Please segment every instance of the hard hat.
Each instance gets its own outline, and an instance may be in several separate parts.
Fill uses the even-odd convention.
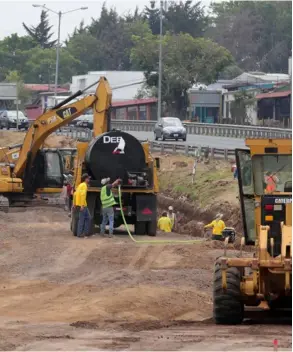
[[[173,211],[173,207],[171,205],[170,207],[169,205],[168,210]]]
[[[217,220],[219,218],[220,220],[223,216],[223,214],[219,213],[216,215]]]
[[[109,178],[104,178],[101,180],[101,184],[104,185],[110,182],[110,178],[108,177]]]

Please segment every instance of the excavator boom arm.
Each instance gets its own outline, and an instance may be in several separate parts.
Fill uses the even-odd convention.
[[[84,113],[89,108],[93,108],[94,116],[94,126],[95,135],[105,132],[109,128],[107,119],[108,111],[111,105],[112,92],[108,82],[105,77],[101,77],[98,83],[95,94],[87,96],[69,105],[65,105],[68,101],[68,99],[63,102],[52,109],[46,112],[38,118],[36,120],[29,129],[25,137],[18,159],[14,168],[14,173],[15,177],[22,177],[25,169],[29,151],[30,153],[30,163],[32,163],[38,151],[41,147],[47,137],[52,133]],[[87,87],[84,91],[74,95],[70,98],[72,99],[86,91]]]

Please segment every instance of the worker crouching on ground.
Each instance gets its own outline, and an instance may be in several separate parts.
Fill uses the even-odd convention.
[[[158,226],[158,229],[164,232],[170,232],[172,231],[172,227],[171,220],[167,215],[167,212],[163,212],[161,217],[159,218],[157,226]]]
[[[225,225],[224,221],[222,219],[223,215],[221,214],[217,214],[216,217],[216,219],[211,222],[204,227],[205,229],[209,228],[213,228],[212,237],[213,240],[222,240],[222,232],[226,226]]]
[[[74,204],[79,210],[79,216],[77,232],[77,237],[87,237],[89,234],[91,221],[91,217],[87,206],[87,195],[88,185],[90,181],[90,176],[87,174],[83,174],[81,178],[81,183],[77,186],[75,197]]]
[[[111,184],[110,183],[110,178],[105,178],[101,180],[101,182],[102,186],[100,196],[101,203],[102,209],[102,221],[100,231],[100,233],[103,237],[105,234],[105,228],[108,222],[109,222],[109,237],[113,237],[114,221],[114,210],[113,205],[117,204],[114,197],[112,192],[112,188],[118,186],[121,180],[117,179],[116,181]]]
[[[171,230],[173,231],[175,227],[176,223],[176,216],[174,210],[172,206],[170,206],[168,207],[168,211],[167,215],[168,217],[171,221]]]

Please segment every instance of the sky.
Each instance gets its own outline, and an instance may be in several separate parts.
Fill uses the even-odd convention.
[[[22,26],[22,22],[29,26],[39,24],[41,9],[39,8],[35,8],[31,5],[36,4],[42,5],[46,4],[47,7],[57,12],[60,11],[64,12],[76,9],[82,7],[88,7],[88,9],[86,10],[69,13],[62,16],[61,27],[61,40],[63,41],[68,38],[68,35],[72,33],[75,27],[78,26],[82,19],[86,24],[90,24],[92,17],[97,18],[99,17],[101,8],[104,1],[97,0],[95,1],[84,1],[84,2],[76,0],[64,1],[57,1],[47,0],[30,2],[32,1],[0,1],[1,11],[1,22],[0,39],[13,33],[17,33],[19,36],[27,34]],[[148,0],[105,0],[108,7],[114,6],[119,14],[125,14],[132,10],[134,10],[137,5],[140,9],[143,9],[145,5],[149,5],[150,1]],[[52,29],[55,33],[55,37],[57,37],[58,15],[50,12],[49,14],[48,12],[50,24],[54,27]],[[202,4],[206,6],[210,4],[211,0],[202,0]]]

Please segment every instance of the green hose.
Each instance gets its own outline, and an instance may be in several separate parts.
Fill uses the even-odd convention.
[[[132,235],[130,231],[123,212],[122,200],[121,193],[121,187],[119,184],[118,189],[118,194],[120,209],[122,218],[128,234],[132,241],[136,243],[151,244],[191,244],[200,243],[204,241],[198,239],[196,240],[136,240]]]

